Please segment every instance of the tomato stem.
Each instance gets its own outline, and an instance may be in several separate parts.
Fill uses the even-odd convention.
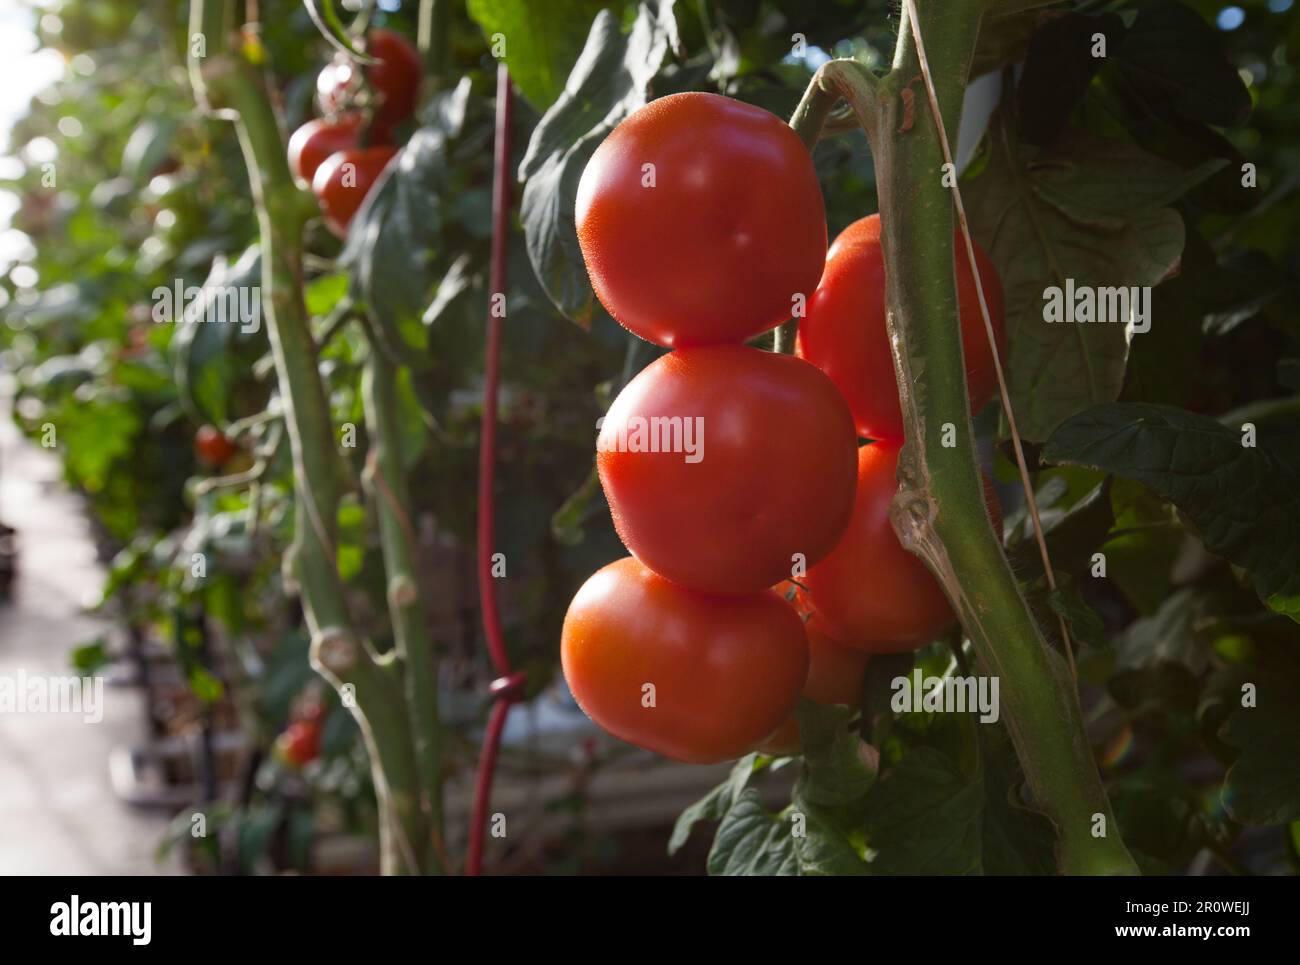
[[[955,132],[986,0],[910,0],[904,5],[893,65],[888,76],[876,78],[854,61],[831,61],[818,71],[791,123],[807,144],[815,144],[836,97],[846,98],[868,136],[875,164],[887,282],[887,319],[906,427],[906,442],[899,461],[900,490],[891,506],[891,519],[903,545],[922,558],[940,582],[972,640],[982,669],[999,677],[1007,724],[1032,793],[1058,833],[1058,866],[1064,874],[1138,873],[1121,838],[1084,729],[1077,694],[1064,658],[1048,644],[1031,613],[988,520],[977,462],[957,320],[952,197],[947,192],[941,140],[924,91],[912,89],[923,80],[909,9],[920,9],[920,27],[932,70],[935,98],[948,131]],[[943,444],[955,429],[957,445]]]
[[[284,558],[285,583],[300,590],[311,638],[311,665],[336,688],[361,727],[371,763],[379,810],[382,866],[386,873],[413,873],[440,869],[435,856],[426,863],[423,854],[430,830],[423,814],[415,753],[403,698],[405,665],[394,651],[381,656],[354,628],[335,559],[336,522],[344,475],[302,292],[301,195],[289,171],[285,147],[261,72],[228,45],[235,4],[230,0],[192,0],[190,24],[204,36],[207,49],[190,60],[190,74],[201,81],[195,92],[200,106],[222,118],[235,121],[258,218],[262,269],[261,302],[282,397],[294,468],[294,539]]]

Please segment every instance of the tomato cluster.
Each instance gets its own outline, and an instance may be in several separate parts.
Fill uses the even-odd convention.
[[[394,130],[414,113],[421,70],[419,52],[404,36],[390,30],[374,29],[366,37],[366,51],[376,62],[362,67],[342,52],[321,71],[317,80],[317,101],[325,116],[308,122],[295,131],[288,144],[289,169],[300,182],[311,187],[320,204],[326,225],[338,236],[345,237],[349,223],[398,149],[393,145]]]
[[[827,253],[823,201],[808,151],[790,129],[767,111],[714,95],[688,92],[656,100],[621,123],[594,153],[580,180],[575,213],[581,250],[596,294],[610,314],[634,334],[671,349],[628,382],[598,427],[597,468],[617,532],[632,555],[602,568],[577,592],[563,624],[561,654],[566,681],[585,713],[617,737],[685,762],[717,762],[754,750],[797,753],[800,738],[792,712],[801,695],[819,703],[859,705],[868,655],[920,647],[955,619],[944,594],[921,560],[901,547],[888,518],[903,428],[884,316],[885,290],[878,218],[863,219],[845,231]],[[986,402],[996,381],[971,274],[957,270],[972,406]],[[758,351],[741,342],[800,314],[798,357]],[[980,276],[1000,340],[1002,295],[995,272],[980,251]],[[859,435],[877,440],[858,449]]]
[[[656,100],[621,123],[596,151],[581,177],[576,206],[577,231],[593,287],[610,314],[638,336],[673,349],[635,377],[613,402],[599,429],[597,465],[617,530],[632,555],[600,570],[578,592],[566,618],[561,649],[565,675],[583,710],[617,736],[682,761],[711,762],[738,756],[775,731],[789,717],[807,680],[810,647],[800,614],[771,587],[789,575],[795,559],[818,560],[834,547],[851,514],[856,440],[848,407],[829,379],[805,361],[746,348],[741,342],[786,320],[815,287],[825,255],[826,232],[820,188],[807,150],[790,129],[769,112],[715,95],[688,92]]]

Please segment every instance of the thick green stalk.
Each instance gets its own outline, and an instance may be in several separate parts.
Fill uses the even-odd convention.
[[[887,319],[906,426],[906,442],[899,460],[900,489],[890,513],[902,544],[922,558],[945,589],[986,671],[999,677],[1005,718],[1034,798],[1058,831],[1058,868],[1065,874],[1135,874],[1138,870],[1121,839],[1086,736],[1074,683],[1063,658],[1048,644],[1033,617],[987,519],[968,404],[958,322],[954,259],[954,225],[951,176],[945,184],[944,154],[930,106],[905,0],[893,67],[885,78],[871,78],[861,66],[830,62],[820,70],[791,123],[806,143],[813,144],[835,98],[846,97],[870,138],[877,179],[887,283]],[[924,42],[941,116],[953,144],[985,0],[918,0]]]
[[[312,641],[311,664],[337,688],[361,726],[369,752],[378,801],[382,865],[386,873],[419,872],[422,868],[415,849],[426,837],[416,795],[416,771],[408,724],[402,706],[401,668],[393,659],[377,657],[368,641],[358,637],[348,613],[334,552],[341,474],[330,414],[302,297],[302,197],[288,170],[284,143],[260,73],[241,53],[237,35],[232,49],[223,30],[233,22],[229,0],[193,0],[191,26],[203,34],[204,56],[192,58],[191,71],[201,103],[219,116],[235,120],[258,216],[262,271],[261,303],[283,399],[295,474],[295,537],[285,557],[286,578],[299,585]]]
[[[890,512],[902,543],[924,560],[944,586],[987,671],[999,676],[1007,722],[1034,797],[1057,827],[1059,869],[1066,874],[1137,873],[1121,838],[1086,737],[1074,684],[1063,658],[1047,643],[1027,606],[986,515],[968,404],[959,332],[954,264],[954,224],[951,188],[943,183],[944,156],[927,97],[906,3],[894,63],[870,133],[876,168],[887,282],[887,317],[908,437],[899,463],[900,491]],[[985,0],[918,0],[921,30],[939,106],[951,144],[955,142],[963,96]],[[955,430],[955,445],[945,445],[944,432]],[[1104,819],[1104,837],[1095,837],[1099,819]]]
[[[379,519],[382,552],[388,577],[387,597],[397,656],[405,668],[405,694],[419,779],[420,803],[429,832],[425,859],[428,869],[445,873],[441,745],[438,713],[435,653],[418,591],[415,543],[409,489],[401,452],[396,389],[397,369],[377,344],[373,344],[361,380],[370,445],[370,458],[364,477]]]

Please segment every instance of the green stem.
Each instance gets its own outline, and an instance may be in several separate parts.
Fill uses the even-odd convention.
[[[415,539],[410,508],[411,502],[401,450],[396,390],[397,368],[374,343],[361,378],[370,446],[370,457],[364,477],[379,519],[382,552],[388,577],[387,599],[397,655],[405,668],[405,692],[420,788],[420,804],[430,833],[425,860],[430,870],[446,873],[442,796],[442,754],[438,716],[436,663],[433,644],[418,591]]]
[[[451,56],[450,47],[452,24],[452,3],[448,0],[421,0],[417,30],[418,45],[424,60],[426,70],[436,90],[443,87],[450,69]]]
[[[864,65],[849,59],[837,59],[823,64],[816,72],[788,124],[812,152],[831,112],[840,97],[847,101],[863,127],[869,126],[876,114],[877,80]],[[782,354],[794,354],[799,320],[795,318],[782,324],[774,332],[773,351]]]
[[[1121,839],[1088,742],[1073,681],[1063,658],[1048,645],[1030,612],[987,518],[969,412],[957,319],[952,198],[943,182],[945,155],[931,114],[906,2],[891,74],[878,80],[853,62],[833,61],[820,69],[791,123],[808,145],[814,144],[837,96],[846,97],[869,136],[876,170],[887,281],[888,322],[906,427],[906,442],[899,463],[900,489],[890,513],[902,544],[922,558],[942,584],[987,671],[999,676],[1006,719],[1031,791],[1058,831],[1058,866],[1064,874],[1138,873]],[[985,0],[918,0],[923,39],[946,132],[954,136]],[[956,445],[943,445],[946,430],[956,430]]]
[[[387,873],[420,872],[415,843],[426,840],[416,795],[416,771],[408,724],[401,706],[401,668],[390,658],[382,658],[354,631],[334,554],[335,535],[341,476],[329,409],[302,296],[302,205],[288,168],[283,140],[260,73],[236,50],[228,50],[226,29],[233,20],[232,0],[193,0],[190,23],[204,29],[205,55],[190,62],[201,104],[220,116],[235,120],[258,217],[262,271],[262,307],[282,396],[294,467],[295,489],[294,540],[283,560],[287,584],[299,586],[312,642],[311,665],[336,687],[360,724],[369,752],[378,801],[382,867]]]
[[[959,331],[954,266],[954,219],[950,188],[943,184],[945,157],[929,104],[906,2],[892,70],[870,136],[876,168],[887,283],[887,318],[908,438],[899,461],[900,490],[890,512],[902,544],[921,556],[945,588],[986,670],[999,676],[1006,719],[1032,792],[1058,830],[1058,867],[1065,874],[1137,873],[1136,866],[1121,840],[1084,728],[1074,683],[1063,656],[1050,647],[1033,618],[987,518],[970,417]],[[955,143],[963,96],[985,0],[918,0],[922,37],[949,143]],[[945,431],[956,429],[956,445],[944,445]]]

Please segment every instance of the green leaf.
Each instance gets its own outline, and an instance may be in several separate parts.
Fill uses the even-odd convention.
[[[1050,478],[1038,492],[1040,515],[1053,569],[1070,573],[1081,573],[1088,569],[1092,556],[1104,543],[1114,521],[1110,498],[1110,482],[1104,481],[1064,512],[1050,507],[1065,489],[1066,482],[1058,476]],[[1020,538],[1008,552],[1015,572],[1026,582],[1043,575],[1042,558],[1026,514]],[[1044,499],[1045,494],[1053,498]]]
[[[990,11],[982,20],[970,72],[971,78],[975,78],[1008,64],[1023,59],[1025,50],[1044,17],[1043,11],[1031,8],[1026,10]]]
[[[800,815],[803,822],[791,831],[801,875],[863,876],[871,872],[862,854],[863,841],[861,833],[823,808],[807,800],[798,786],[793,795],[791,816]]]
[[[71,658],[72,667],[81,675],[92,675],[110,661],[105,639],[99,636],[93,640],[77,647],[72,651]]]
[[[746,788],[723,817],[708,858],[709,875],[797,875],[799,871],[792,820],[773,815],[764,808],[759,792],[753,788]]]
[[[191,667],[188,677],[189,687],[196,697],[205,703],[215,703],[224,695],[224,687],[221,681],[205,668],[196,665]]]
[[[1093,55],[1091,38],[1098,33],[1105,35],[1108,44],[1114,44],[1123,35],[1124,27],[1121,18],[1113,12],[1096,17],[1065,11],[1039,28],[1029,43],[1020,77],[1016,87],[1018,115],[1022,134],[1029,143],[1040,145],[1049,145],[1069,122],[1071,112],[1094,76],[1105,63],[1105,59]]]
[[[136,184],[141,185],[149,181],[157,167],[168,156],[178,125],[175,118],[162,115],[143,120],[133,131],[124,148],[121,165],[121,174]]]
[[[675,854],[687,841],[696,822],[720,820],[727,812],[738,795],[743,791],[751,777],[759,770],[756,755],[750,754],[737,762],[727,780],[714,788],[699,801],[684,810],[675,823],[668,845],[668,855]]]
[[[1222,731],[1223,740],[1242,751],[1227,773],[1222,792],[1222,799],[1230,814],[1243,823],[1254,825],[1276,825],[1300,819],[1300,710],[1300,680],[1293,674],[1272,668],[1256,680],[1256,707],[1239,707],[1232,715]]]
[[[1068,129],[1049,148],[1039,149],[1017,142],[1004,115],[998,114],[990,126],[988,164],[966,184],[965,194],[974,232],[998,267],[1003,285],[1010,359],[1010,390],[1022,437],[1043,441],[1061,421],[1095,403],[1115,400],[1122,388],[1128,349],[1125,323],[1045,323],[1043,291],[1052,285],[1064,291],[1067,285],[1118,288],[1156,285],[1177,263],[1185,241],[1182,218],[1168,205],[1223,164],[1215,160],[1186,173],[1124,141],[1100,139],[1079,129]]]
[[[609,4],[609,0],[550,0],[544,5],[532,0],[468,0],[468,13],[481,27],[490,44],[495,43],[494,35],[500,35],[504,44],[504,60],[510,69],[511,79],[526,99],[540,112],[552,104],[564,88],[564,81],[581,48],[581,42],[597,13]]]
[[[1121,477],[1115,477],[1111,489],[1111,506],[1116,520],[1109,537],[1100,549],[1105,561],[1107,575],[1143,615],[1154,614],[1172,590],[1172,568],[1187,533],[1178,518],[1177,510],[1141,483]]]
[[[1259,595],[1270,607],[1300,621],[1300,467],[1285,453],[1294,451],[1294,439],[1283,434],[1261,434],[1255,447],[1243,445],[1243,434],[1210,418],[1171,407],[1132,403],[1113,403],[1089,409],[1060,426],[1044,448],[1044,458],[1053,462],[1091,466],[1141,482],[1175,505],[1197,526],[1207,549],[1252,572]]]
[[[837,705],[825,707],[803,698],[796,712],[803,752],[803,768],[799,781],[799,795],[805,801],[816,806],[844,808],[854,805],[865,796],[875,778],[874,762],[868,763],[867,747],[849,723],[854,714],[846,707]]]
[[[1107,688],[1118,703],[1138,714],[1149,712],[1191,716],[1199,698],[1198,678],[1206,667],[1208,654],[1192,629],[1199,609],[1196,597],[1185,588],[1167,597],[1154,616],[1142,618],[1131,624],[1117,640],[1115,669],[1107,683]]]
[[[1151,102],[1158,114],[1171,111],[1189,118],[1224,127],[1240,125],[1251,112],[1251,96],[1236,67],[1227,57],[1222,33],[1206,23],[1202,16],[1182,3],[1163,0],[1144,4],[1116,52],[1115,63],[1135,94]]]
[[[607,507],[604,500],[597,469],[593,467],[580,487],[569,495],[557,510],[552,514],[550,523],[552,535],[558,543],[564,546],[577,546],[585,539],[587,521],[605,511]]]
[[[845,706],[823,706],[803,698],[796,711],[803,751],[801,772],[792,795],[793,814],[800,822],[795,829],[795,845],[802,874],[864,875],[870,872],[863,858],[864,841],[859,824],[862,802],[875,778],[877,757],[850,724],[854,714]]]
[[[622,119],[645,103],[649,85],[668,53],[673,20],[669,4],[661,15],[643,4],[629,34],[623,35],[617,16],[605,9],[594,20],[585,46],[570,74],[564,91],[537,124],[519,171],[525,183],[521,204],[521,215],[530,260],[544,289],[558,308],[571,319],[587,326],[594,310],[594,296],[584,268],[576,234],[575,207],[578,183],[585,165],[600,143]]]
[[[999,726],[994,728],[982,727],[981,755],[984,791],[982,872],[991,875],[1043,875],[1055,873],[1055,833],[1049,820],[1041,813],[1028,807],[1022,799],[1021,789],[1026,781],[1006,728]]]
[[[422,315],[422,323],[427,326],[436,326],[443,321],[448,310],[460,296],[471,290],[473,286],[473,258],[468,254],[462,254],[452,264],[439,284],[433,300]]]
[[[91,493],[101,492],[106,484],[110,470],[116,462],[129,456],[142,429],[140,415],[130,401],[115,394],[101,391],[84,398],[70,399],[56,413],[51,409],[51,421],[57,428],[58,447],[65,460],[65,467],[70,476]]]
[[[872,874],[978,874],[982,871],[981,855],[983,782],[968,783],[956,765],[944,754],[924,746],[908,751],[899,763],[874,786],[866,801],[867,843],[872,850],[871,865]]]
[[[348,277],[345,273],[339,272],[320,276],[304,286],[304,300],[308,313],[314,316],[324,315],[331,311],[347,293],[349,285]]]
[[[254,292],[260,298],[261,272],[260,250],[256,243],[244,251],[232,265],[221,255],[214,262],[198,299],[190,303],[177,322],[169,347],[174,376],[182,402],[197,421],[221,425],[241,414],[256,411],[264,398],[251,376],[252,365],[269,347],[259,300],[257,317],[244,320],[240,313],[254,306]]]
[[[1104,623],[1095,611],[1081,596],[1079,587],[1068,573],[1057,573],[1057,587],[1047,595],[1047,602],[1052,611],[1065,618],[1073,638],[1095,649],[1102,649],[1108,646]]]
[[[1162,663],[1172,663],[1182,665],[1193,675],[1199,676],[1207,667],[1208,655],[1204,648],[1198,645],[1192,628],[1196,610],[1194,594],[1187,588],[1170,595],[1154,616],[1142,618],[1132,623],[1116,641],[1116,671],[1122,671],[1152,667]]]
[[[422,319],[436,275],[430,270],[434,259],[441,253],[444,216],[443,195],[451,189],[451,153],[453,141],[460,135],[471,97],[471,82],[466,76],[455,89],[437,94],[420,116],[425,123],[411,137],[369,194],[352,222],[340,263],[351,272],[354,289],[369,307],[378,332],[392,352],[414,367],[429,366],[426,329]]]

